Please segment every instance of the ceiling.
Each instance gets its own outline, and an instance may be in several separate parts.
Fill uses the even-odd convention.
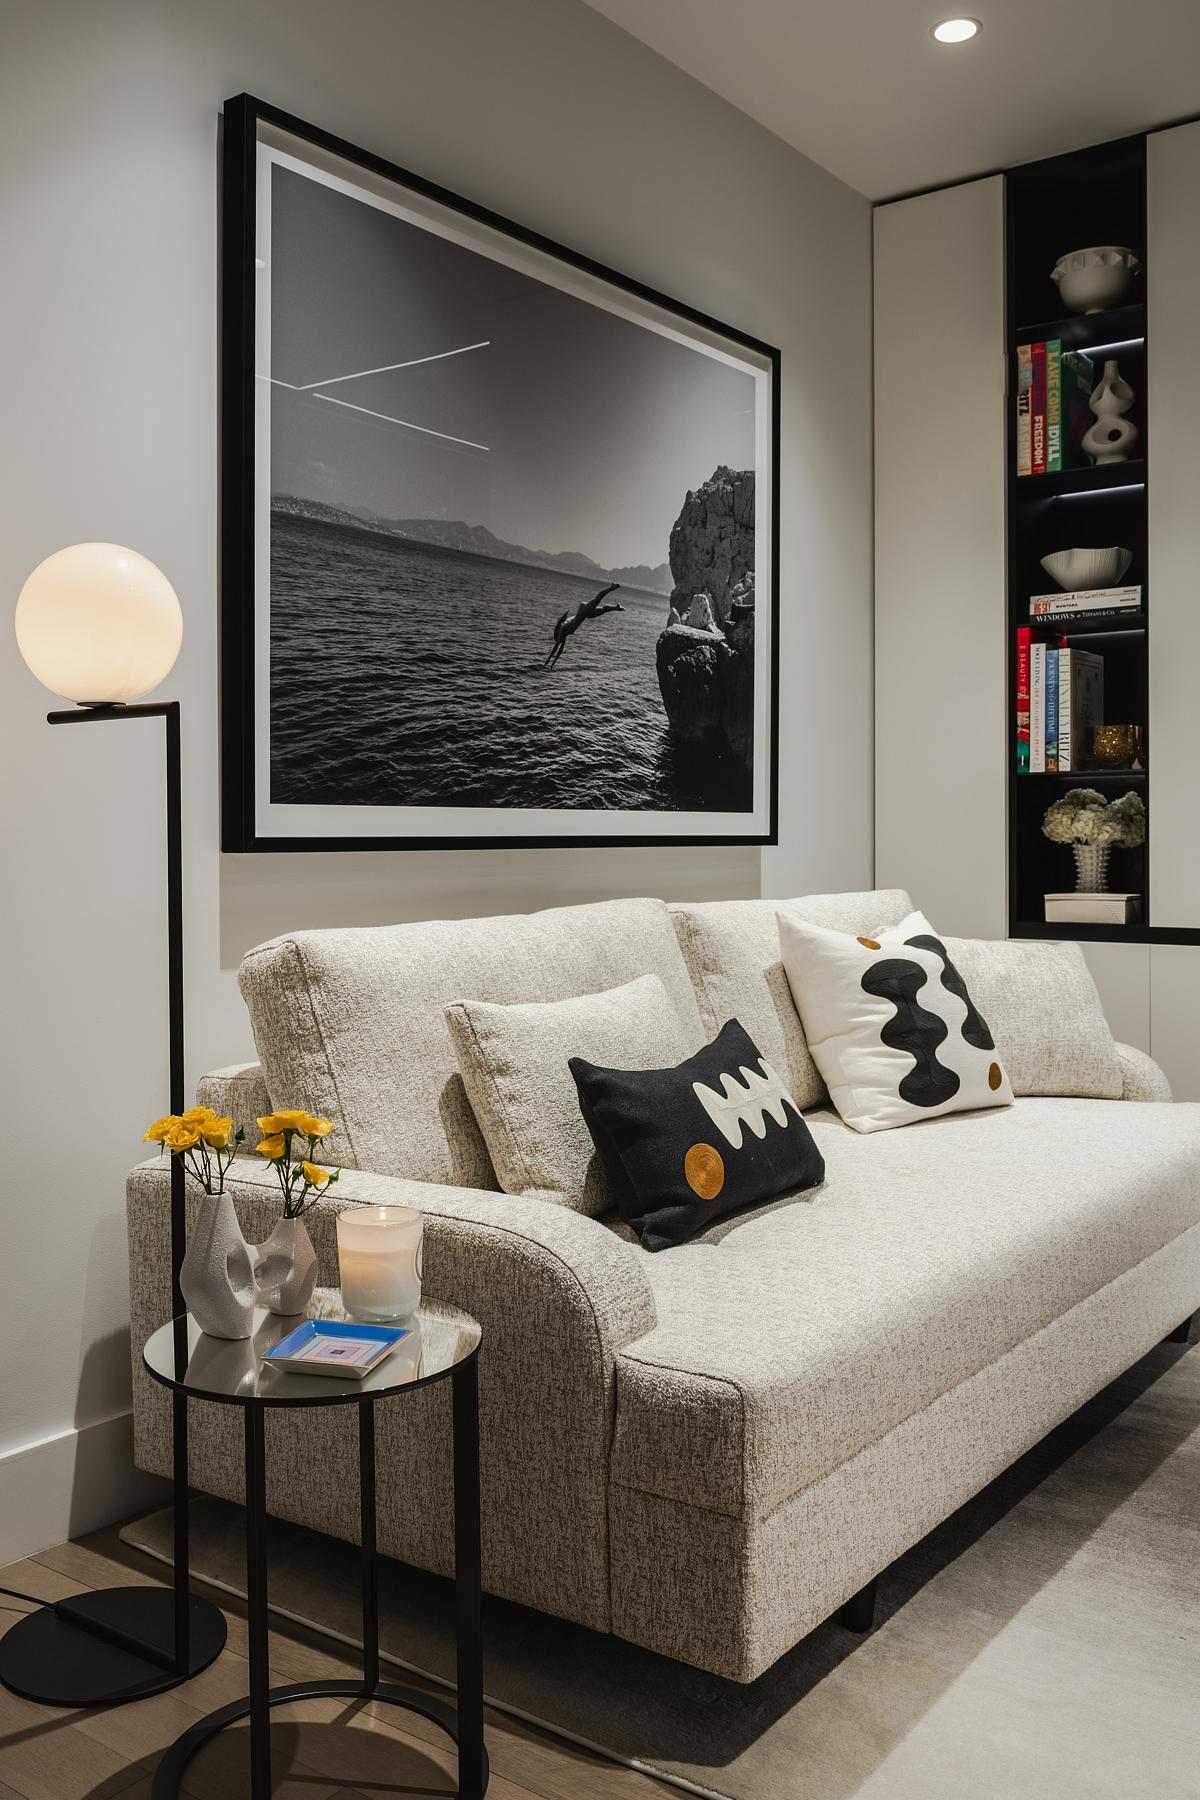
[[[967,45],[944,47],[930,39],[930,27],[958,9],[939,0],[589,0],[589,4],[869,198],[882,199],[1123,135],[1200,112],[1200,0],[958,0],[962,11],[981,19],[983,31]]]

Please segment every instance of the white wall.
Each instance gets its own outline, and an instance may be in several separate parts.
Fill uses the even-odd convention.
[[[960,936],[1001,937],[1007,935],[1005,772],[1005,558],[1003,180],[991,177],[878,208],[874,216],[875,263],[876,873],[879,885],[904,887],[941,930]]]
[[[166,690],[184,700],[189,1076],[250,1049],[233,970],[244,947],[284,926],[502,910],[612,893],[745,894],[760,889],[757,851],[580,851],[223,859],[218,856],[216,702],[216,167],[218,106],[246,88],[780,345],[783,352],[782,845],[761,857],[761,882],[773,893],[866,885],[871,873],[869,218],[866,202],[575,0],[290,0],[9,0],[0,13],[0,339],[5,355],[0,462],[0,612],[35,562],[62,544],[94,536],[130,543],[163,565],[185,603],[186,647]],[[22,1458],[0,1470],[0,1561],[89,1524],[121,1504],[129,1362],[122,1182],[143,1122],[165,1105],[160,731],[152,723],[46,730],[46,698],[19,663],[8,628],[0,634],[0,779],[3,789],[6,1104],[0,1238],[6,1281],[0,1328],[0,1458]]]

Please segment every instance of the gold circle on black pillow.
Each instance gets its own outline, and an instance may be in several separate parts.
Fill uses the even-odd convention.
[[[875,940],[865,936],[859,936],[857,940],[861,946],[873,951],[881,949],[880,943]]]
[[[998,1090],[1003,1080],[1003,1073],[999,1064],[993,1061],[989,1066],[988,1075],[988,1085],[993,1092]]]
[[[725,1180],[725,1169],[723,1160],[718,1150],[708,1143],[699,1142],[692,1145],[687,1151],[684,1158],[684,1175],[690,1188],[703,1200],[713,1200],[721,1193]]]

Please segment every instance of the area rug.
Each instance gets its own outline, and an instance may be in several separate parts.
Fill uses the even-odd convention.
[[[692,1792],[730,1800],[1005,1800],[1198,1799],[1200,1774],[1200,1349],[1164,1344],[1091,1402],[891,1568],[881,1580],[879,1627],[865,1640],[827,1622],[749,1687],[733,1684],[501,1600],[484,1603],[488,1699],[501,1709]],[[358,1553],[351,1547],[288,1525],[271,1525],[271,1601],[278,1612],[349,1644],[358,1643]],[[448,1683],[454,1669],[452,1584],[385,1560],[381,1584],[383,1648],[402,1667]],[[244,1594],[244,1525],[239,1508],[199,1497],[194,1504],[192,1536],[195,1571],[228,1592]],[[162,1561],[170,1555],[169,1509],[127,1525],[122,1539]]]

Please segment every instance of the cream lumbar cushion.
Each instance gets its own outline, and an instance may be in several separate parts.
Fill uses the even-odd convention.
[[[684,1019],[658,975],[646,975],[604,992],[552,1002],[500,1004],[467,1000],[447,1007],[445,1014],[466,1092],[502,1188],[509,1193],[547,1193],[561,1196],[572,1208],[598,1217],[615,1204],[583,1115],[568,1059],[575,1057],[624,1071],[674,1066],[701,1048],[705,1038],[696,1018]]]
[[[868,937],[812,926],[785,908],[778,915],[782,960],[812,1056],[841,1118],[856,1130],[868,1132],[904,1125],[951,1112],[1011,1104],[1014,1096],[991,1034],[942,943],[922,914],[913,912],[898,925]]]

